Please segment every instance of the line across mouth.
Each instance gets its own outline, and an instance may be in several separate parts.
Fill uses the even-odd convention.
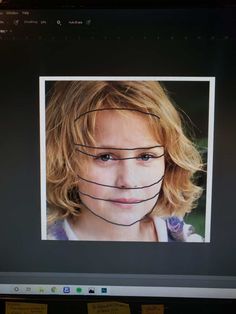
[[[114,203],[125,204],[136,204],[141,202],[141,200],[140,199],[130,198],[121,198],[117,199],[111,199],[110,201]]]

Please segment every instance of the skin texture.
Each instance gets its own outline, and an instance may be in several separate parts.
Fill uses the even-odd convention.
[[[106,149],[83,149],[83,150],[97,157],[87,157],[86,165],[79,175],[88,180],[98,183],[108,185],[113,187],[105,187],[100,185],[79,180],[80,197],[83,204],[90,209],[82,208],[80,218],[72,225],[81,239],[86,233],[86,226],[89,227],[89,237],[96,237],[100,239],[107,238],[111,239],[116,238],[121,239],[124,237],[139,240],[140,237],[148,240],[155,239],[155,234],[152,223],[149,219],[142,219],[152,210],[158,199],[158,193],[161,188],[161,182],[150,187],[144,188],[139,187],[148,186],[159,180],[164,175],[165,167],[164,156],[160,157],[164,152],[164,147],[158,147],[150,149],[146,148],[156,145],[160,145],[155,138],[150,129],[146,118],[143,114],[130,112],[124,114],[118,111],[108,111],[98,113],[96,123],[95,142],[97,147],[105,147]],[[115,150],[111,148],[137,148],[144,147],[147,149],[127,150]],[[122,160],[122,158],[132,158]],[[98,198],[103,200],[93,199]]]

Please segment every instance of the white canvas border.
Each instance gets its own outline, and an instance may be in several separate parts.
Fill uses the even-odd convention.
[[[215,77],[205,77],[183,76],[40,76],[39,81],[40,127],[40,167],[41,207],[41,240],[47,240],[47,232],[46,228],[47,224],[47,217],[46,213],[47,209],[46,200],[46,150],[45,117],[45,85],[47,81],[99,81],[106,80],[111,81],[128,80],[139,81],[143,80],[150,81],[202,81],[209,82],[209,96],[208,131],[207,177],[206,192],[206,206],[205,229],[205,243],[210,243],[211,219],[212,191],[213,167],[213,154],[214,132],[214,118],[215,96]]]

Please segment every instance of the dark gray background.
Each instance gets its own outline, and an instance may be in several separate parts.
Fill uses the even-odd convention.
[[[236,275],[235,223],[236,219],[235,202],[235,160],[236,156],[235,139],[235,79],[233,69],[235,65],[235,40],[230,40],[205,38],[200,41],[195,37],[189,40],[165,38],[161,40],[147,39],[137,40],[125,39],[65,41],[0,41],[0,95],[1,153],[0,157],[1,173],[0,194],[1,198],[0,241],[0,270],[4,272],[12,271],[35,272],[49,272],[138,274],[211,275]],[[80,242],[41,241],[40,218],[39,104],[39,76],[63,75],[150,76],[216,76],[215,128],[211,244],[161,243]],[[206,122],[199,120],[203,130]]]

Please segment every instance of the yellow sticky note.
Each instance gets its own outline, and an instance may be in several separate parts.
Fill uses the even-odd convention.
[[[87,306],[88,310],[88,314],[130,314],[130,309],[128,304],[117,302],[97,302],[95,303],[88,303]]]
[[[6,314],[47,314],[47,305],[45,304],[28,303],[16,302],[6,302],[5,313]]]
[[[164,305],[162,304],[155,305],[157,304],[152,305],[148,304],[150,305],[142,305],[142,314],[164,314]]]

